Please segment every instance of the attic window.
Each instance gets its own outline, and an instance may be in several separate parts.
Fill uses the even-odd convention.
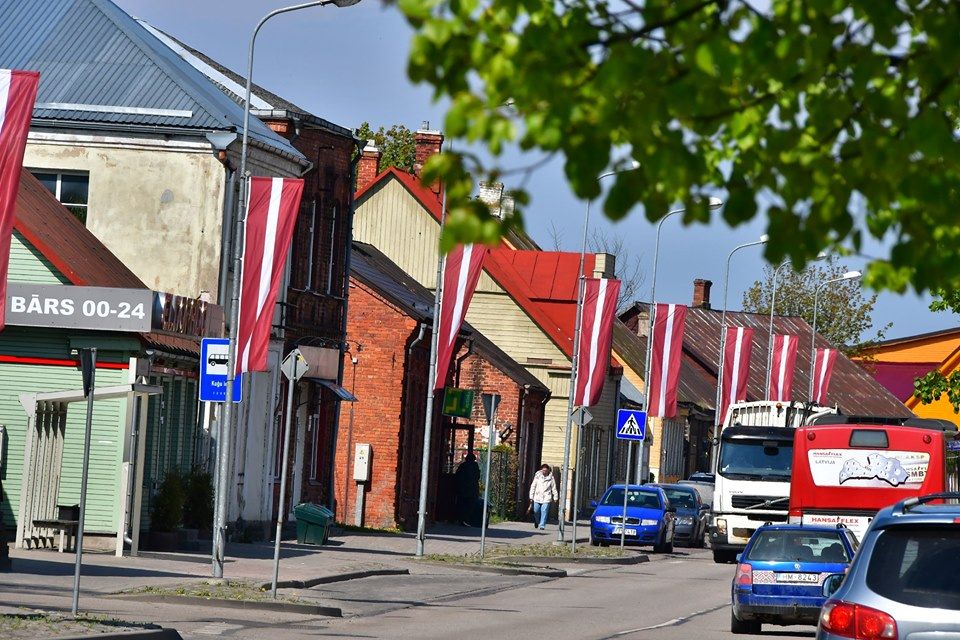
[[[86,224],[89,192],[89,174],[78,172],[65,172],[38,170],[31,170],[32,174],[69,210],[84,224]]]

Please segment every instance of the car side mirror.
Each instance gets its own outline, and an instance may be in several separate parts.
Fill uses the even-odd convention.
[[[596,500],[591,500],[590,503],[589,502],[591,508],[595,508],[599,505],[598,504]]]
[[[826,578],[823,584],[822,592],[824,597],[830,597],[837,591],[842,583],[845,576],[844,574],[833,574]]]

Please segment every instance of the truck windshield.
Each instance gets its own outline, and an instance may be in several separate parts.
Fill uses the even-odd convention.
[[[792,455],[792,443],[784,441],[756,440],[739,439],[722,441],[720,452],[719,473],[723,476],[730,479],[784,481],[789,481],[791,477]]]

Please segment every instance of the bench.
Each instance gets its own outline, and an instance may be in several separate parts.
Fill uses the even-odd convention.
[[[52,529],[59,533],[59,551],[63,552],[74,546],[77,534],[79,523],[79,505],[57,505],[58,515],[57,519],[35,519],[32,524],[36,527],[40,527]]]

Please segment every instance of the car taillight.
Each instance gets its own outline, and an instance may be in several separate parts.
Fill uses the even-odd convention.
[[[823,606],[820,618],[820,626],[822,630],[837,635],[858,640],[896,640],[898,635],[896,622],[891,616],[881,611],[861,605],[839,601],[829,601]]]
[[[737,569],[736,584],[739,586],[752,586],[752,568],[750,564],[739,564]]]

